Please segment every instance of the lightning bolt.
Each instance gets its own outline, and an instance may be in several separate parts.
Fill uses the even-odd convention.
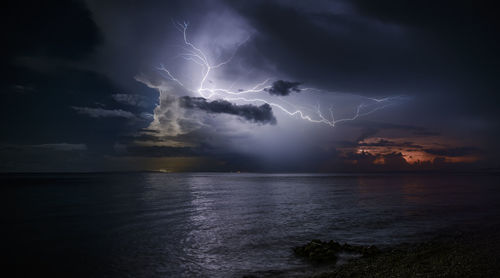
[[[194,91],[203,98],[210,99],[218,97],[227,101],[237,101],[265,103],[280,110],[286,114],[293,117],[298,117],[303,120],[314,123],[322,123],[332,127],[336,126],[336,124],[348,121],[354,121],[360,117],[368,115],[387,107],[408,99],[407,96],[386,97],[378,99],[364,97],[368,103],[363,103],[357,106],[352,116],[347,118],[335,119],[332,106],[329,110],[330,114],[328,118],[323,115],[318,104],[316,108],[317,118],[313,118],[300,109],[290,110],[277,103],[260,98],[248,98],[241,95],[252,93],[259,93],[264,92],[272,86],[268,85],[270,79],[266,79],[252,87],[252,89],[235,91],[231,90],[233,83],[229,89],[219,88],[211,88],[206,85],[207,80],[212,70],[222,67],[227,64],[232,60],[240,46],[247,42],[249,37],[244,42],[240,43],[229,59],[214,65],[210,63],[207,55],[198,47],[189,40],[187,32],[189,23],[185,22],[181,23],[177,22],[173,22],[175,26],[182,34],[185,53],[178,55],[187,61],[195,63],[201,67],[201,78],[198,87],[194,90],[188,88],[177,78],[162,64],[156,69],[165,74],[166,77],[189,91]],[[301,88],[301,91],[323,91],[323,90],[312,88]],[[288,104],[295,107],[297,106],[289,103]]]

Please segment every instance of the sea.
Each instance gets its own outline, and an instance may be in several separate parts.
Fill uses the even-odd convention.
[[[5,273],[13,271],[17,277],[51,276],[80,277],[190,277],[299,276],[312,270],[311,264],[293,254],[292,247],[305,244],[313,239],[334,240],[342,243],[376,245],[380,247],[420,241],[465,225],[477,225],[500,217],[500,175],[444,173],[416,174],[270,174],[248,173],[145,173],[0,174],[2,254]]]

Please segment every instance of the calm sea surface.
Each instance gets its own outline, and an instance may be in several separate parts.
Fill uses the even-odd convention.
[[[335,240],[348,243],[385,245],[418,240],[454,226],[474,223],[497,217],[500,213],[500,177],[472,175],[321,175],[299,174],[185,174],[136,173],[132,174],[68,174],[0,175],[1,187],[2,254],[8,257],[6,262],[20,274],[65,274],[70,277],[240,277],[246,274],[272,270],[294,273],[309,266],[292,254],[291,247],[305,243],[312,239]]]

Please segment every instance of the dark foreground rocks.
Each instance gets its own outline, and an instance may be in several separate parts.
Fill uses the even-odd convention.
[[[442,237],[422,243],[401,245],[384,250],[372,256],[365,256],[352,260],[345,264],[339,265],[326,272],[312,276],[317,278],[338,277],[371,277],[375,278],[402,277],[500,277],[500,237],[497,230],[486,233],[478,233],[466,235]]]
[[[361,277],[380,278],[403,277],[407,278],[420,277],[428,278],[435,277],[489,277],[500,277],[500,223],[496,219],[490,224],[485,224],[479,227],[475,226],[449,229],[441,231],[432,239],[428,239],[419,243],[410,243],[384,247],[379,249],[375,247],[343,244],[333,241],[328,242],[317,240],[313,240],[305,245],[292,248],[295,254],[312,263],[311,267],[303,270],[256,272],[244,277],[260,278],[277,277],[301,277],[327,278],[336,277]],[[356,255],[344,257],[346,253]]]
[[[305,245],[293,248],[294,253],[299,256],[305,258],[310,261],[316,263],[332,263],[337,261],[339,254],[346,253],[355,255],[359,255],[365,257],[373,256],[381,252],[377,247],[373,246],[368,246],[350,245],[345,243],[341,244],[332,240],[328,242],[326,242],[319,240],[313,240]]]

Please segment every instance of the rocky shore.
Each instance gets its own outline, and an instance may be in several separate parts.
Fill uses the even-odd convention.
[[[248,278],[265,277],[308,277],[317,278],[350,277],[388,278],[393,277],[422,277],[426,278],[435,277],[500,277],[500,223],[478,227],[477,226],[460,229],[450,229],[441,232],[434,238],[417,243],[409,243],[386,247],[354,245],[332,241],[313,240],[303,245],[292,248],[293,253],[298,257],[310,263],[310,269],[297,269],[290,271],[270,271],[258,272],[243,276]]]
[[[340,255],[350,255],[354,257],[369,257],[374,256],[380,253],[380,250],[376,247],[372,245],[370,246],[350,245],[345,243],[341,244],[332,240],[328,242],[324,242],[320,240],[312,240],[312,241],[303,246],[300,246],[293,248],[294,253],[298,256],[302,257],[314,263],[334,263],[338,261]]]
[[[462,277],[500,277],[500,236],[496,227],[481,231],[457,232],[421,243],[413,244],[404,244],[380,250],[374,247],[356,247],[352,248],[348,246],[337,249],[339,253],[345,250],[352,250],[361,254],[358,258],[351,260],[344,264],[340,264],[328,271],[311,276],[317,278],[342,277]],[[308,253],[302,253],[307,248],[301,247],[295,251],[297,255],[304,257],[309,256],[313,261],[318,262],[315,258],[322,262],[326,262],[324,255],[317,255],[317,253],[328,255],[328,251],[312,251]],[[315,244],[310,243],[306,246],[314,245],[319,250],[323,250]],[[325,242],[320,245],[325,246]]]

